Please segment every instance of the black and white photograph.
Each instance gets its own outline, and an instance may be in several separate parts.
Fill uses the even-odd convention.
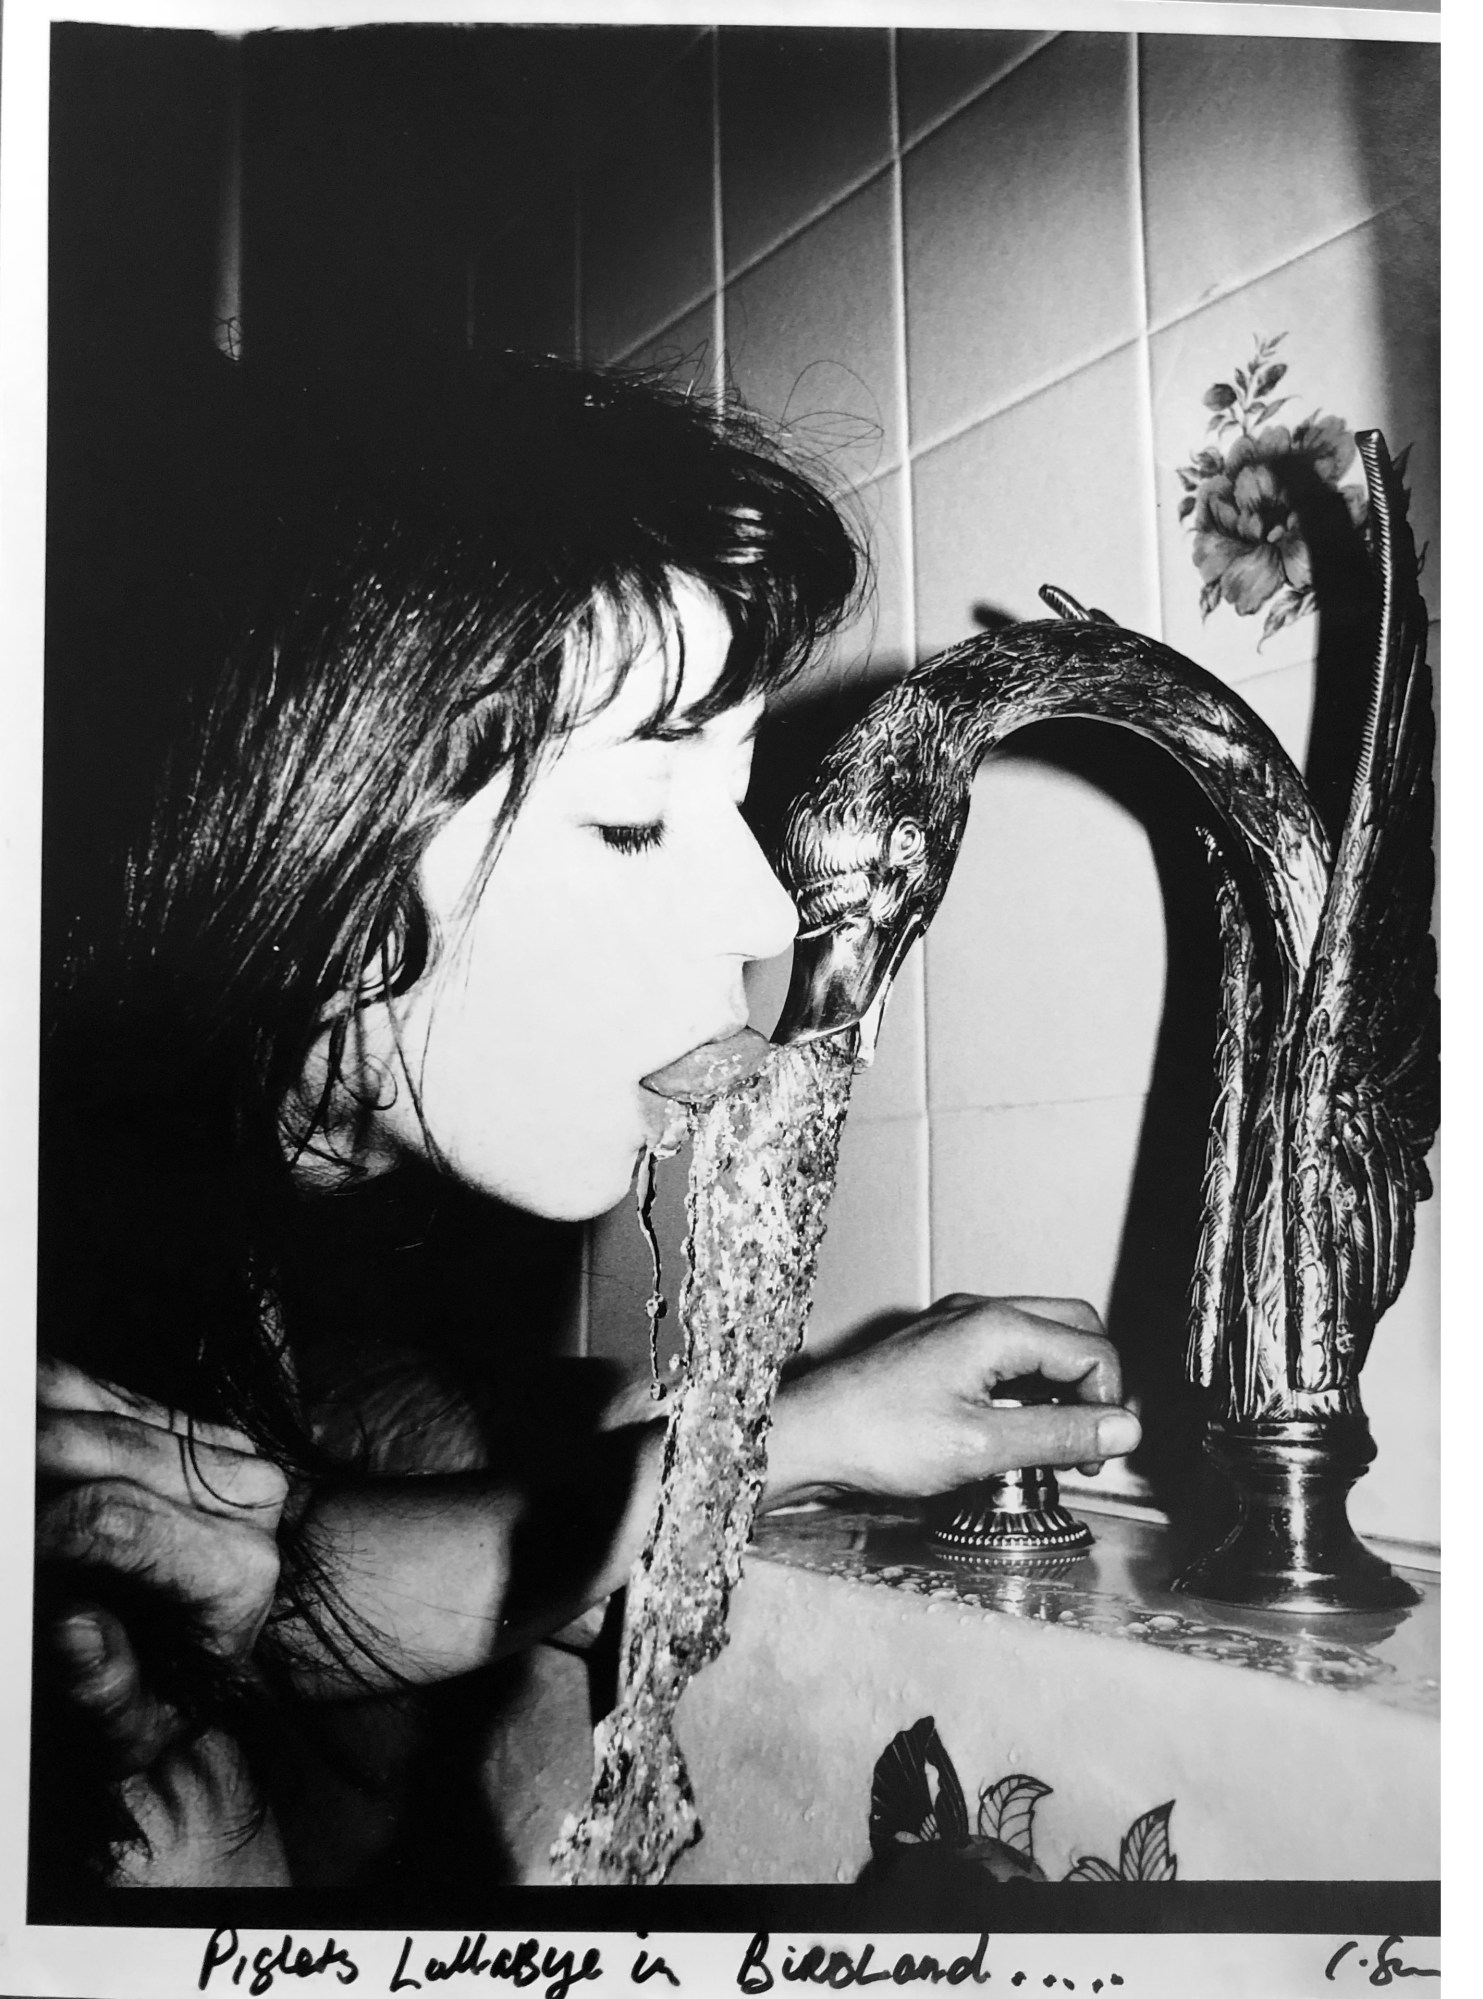
[[[1442,1355],[1437,719],[1442,702],[1441,19],[1436,7],[1228,5],[1216,0],[777,6],[13,4],[5,10],[3,156],[4,1015],[7,1587],[0,1990],[31,1996],[646,1985],[704,1995],[879,1983],[1294,1999],[1440,1975]]]

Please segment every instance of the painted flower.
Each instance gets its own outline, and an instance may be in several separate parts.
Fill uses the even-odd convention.
[[[1319,485],[1341,495],[1357,522],[1364,518],[1364,494],[1340,485],[1356,456],[1355,438],[1341,419],[1316,413],[1290,427],[1271,420],[1290,397],[1271,398],[1287,367],[1272,358],[1283,334],[1259,343],[1247,367],[1234,369],[1232,382],[1215,382],[1203,398],[1217,442],[1203,445],[1178,472],[1185,491],[1179,514],[1193,533],[1193,559],[1201,580],[1201,611],[1206,617],[1222,601],[1243,617],[1268,607],[1262,638],[1314,607],[1311,559],[1302,528],[1299,502]]]
[[[1202,479],[1196,488],[1190,523],[1194,533],[1194,561],[1203,583],[1240,615],[1252,615],[1285,586],[1301,590],[1311,586],[1311,566],[1284,475],[1292,452],[1292,437],[1284,426],[1274,426],[1251,436],[1239,436],[1225,455],[1219,471]]]
[[[856,1884],[866,1895],[871,1927],[969,1927],[983,1922],[985,1892],[993,1884],[1049,1880],[1033,1852],[1034,1819],[1038,1802],[1053,1794],[1050,1786],[1026,1772],[1013,1772],[979,1790],[976,1830],[970,1831],[967,1804],[960,1780],[930,1715],[894,1735],[873,1769],[868,1832],[872,1857]],[[1077,1858],[1064,1878],[1068,1882],[1155,1882],[1176,1880],[1179,1864],[1170,1844],[1169,1825],[1175,1801],[1170,1800],[1136,1818],[1122,1840],[1117,1865],[1090,1854]]]

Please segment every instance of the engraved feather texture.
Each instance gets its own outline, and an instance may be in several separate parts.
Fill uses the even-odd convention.
[[[1286,1086],[1291,1189],[1288,1250],[1295,1278],[1291,1361],[1301,1391],[1341,1390],[1358,1375],[1378,1321],[1402,1289],[1414,1242],[1414,1205],[1432,1192],[1425,1159],[1439,1122],[1439,1029],[1435,945],[1431,934],[1434,717],[1426,649],[1427,612],[1419,591],[1405,493],[1378,432],[1357,439],[1368,481],[1381,587],[1381,613],[1364,747],[1336,857],[1329,894],[1302,997],[1303,1024]]]
[[[1271,732],[1233,692],[1182,656],[1046,589],[1057,616],[970,639],[903,677],[836,745],[788,818],[783,865],[806,933],[877,939],[870,964],[895,968],[902,953],[879,948],[878,932],[920,935],[942,901],[966,825],[974,773],[985,755],[1026,724],[1076,716],[1132,729],[1162,747],[1197,781],[1211,810],[1202,832],[1212,865],[1222,956],[1214,1105],[1204,1170],[1202,1225],[1192,1286],[1188,1366],[1192,1381],[1220,1392],[1231,1420],[1338,1415],[1357,1408],[1356,1381],[1376,1323],[1404,1282],[1414,1234],[1414,1204],[1431,1192],[1424,1161],[1439,1118],[1436,956],[1430,935],[1433,724],[1422,605],[1402,490],[1377,432],[1358,439],[1369,482],[1383,602],[1365,747],[1335,861],[1301,777]]]
[[[1185,1371],[1196,1387],[1213,1388],[1217,1379],[1226,1322],[1227,1280],[1237,1226],[1241,1157],[1251,1082],[1256,1075],[1262,1012],[1260,982],[1255,973],[1254,940],[1235,882],[1222,863],[1218,843],[1206,829],[1200,829],[1216,876],[1217,912],[1222,952],[1221,1003],[1214,1057],[1216,1090],[1202,1183],[1202,1220],[1190,1300],[1190,1338]]]

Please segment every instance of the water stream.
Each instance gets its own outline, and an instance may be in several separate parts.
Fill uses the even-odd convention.
[[[853,1075],[854,1036],[848,1035],[775,1051],[754,1076],[691,1111],[692,1161],[687,1199],[689,1266],[680,1301],[684,1376],[671,1404],[658,1503],[647,1542],[629,1580],[622,1637],[619,1698],[595,1732],[595,1780],[588,1808],[565,1824],[551,1854],[555,1880],[569,1885],[656,1885],[701,1833],[701,1822],[672,1723],[689,1679],[723,1649],[729,1595],[738,1578],[766,1475],[766,1439],[780,1371],[802,1342]]]

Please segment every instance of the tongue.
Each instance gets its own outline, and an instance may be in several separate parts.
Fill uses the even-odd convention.
[[[701,1103],[753,1074],[773,1051],[773,1044],[752,1028],[744,1028],[724,1038],[702,1044],[642,1080],[643,1087],[656,1094],[687,1103]]]

